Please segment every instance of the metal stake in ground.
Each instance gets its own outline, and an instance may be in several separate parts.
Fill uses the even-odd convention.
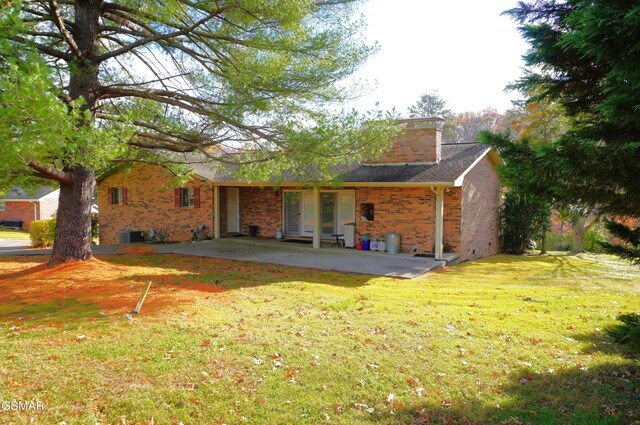
[[[153,282],[149,281],[142,293],[136,306],[132,313],[137,314],[138,314],[146,297],[152,283]]]

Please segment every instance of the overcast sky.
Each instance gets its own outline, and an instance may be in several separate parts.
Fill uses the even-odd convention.
[[[360,109],[372,109],[377,101],[383,109],[395,108],[404,117],[410,105],[414,104],[421,94],[437,90],[454,112],[479,111],[487,107],[493,107],[502,113],[511,106],[511,99],[518,97],[517,93],[504,93],[505,86],[522,75],[523,62],[521,57],[528,47],[518,32],[515,24],[509,17],[501,16],[502,12],[517,5],[515,0],[369,0],[361,9],[368,24],[365,34],[369,42],[378,41],[381,50],[355,75],[370,82],[374,86],[370,94],[356,101],[355,106]]]

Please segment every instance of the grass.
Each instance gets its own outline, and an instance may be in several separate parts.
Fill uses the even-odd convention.
[[[0,257],[0,400],[37,400],[45,403],[44,412],[1,411],[2,423],[94,423],[216,424],[220,423],[441,424],[627,424],[639,420],[640,368],[636,351],[610,343],[604,332],[621,312],[640,311],[640,270],[605,256],[494,257],[453,267],[413,280],[399,280],[175,255],[129,254],[46,270],[42,257]],[[148,280],[154,282],[139,316],[127,315]]]
[[[16,230],[0,227],[0,240],[4,239],[7,240],[29,240],[29,232],[22,230]]]

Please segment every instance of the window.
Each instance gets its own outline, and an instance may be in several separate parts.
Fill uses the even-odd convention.
[[[109,200],[109,205],[127,205],[127,189],[123,187],[111,187],[108,194]]]
[[[0,211],[5,211],[5,201],[0,201]]]
[[[364,221],[374,221],[374,204],[372,203],[362,203],[361,206],[361,220]]]
[[[200,188],[175,188],[175,208],[200,208]]]
[[[193,188],[181,188],[180,191],[181,202],[180,205],[182,207],[193,207],[194,205],[194,192]]]

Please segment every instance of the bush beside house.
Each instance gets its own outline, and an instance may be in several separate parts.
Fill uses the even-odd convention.
[[[31,222],[29,230],[31,245],[36,248],[45,248],[53,246],[55,234],[56,220],[54,219],[49,219],[47,220],[38,220]]]

